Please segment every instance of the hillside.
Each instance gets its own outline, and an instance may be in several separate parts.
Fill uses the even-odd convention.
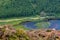
[[[60,11],[60,0],[0,0],[0,18],[6,18],[19,17],[26,17],[39,15],[40,16],[53,16],[60,17],[60,13],[59,15]]]
[[[60,40],[60,0],[0,0],[0,40]]]
[[[33,30],[29,30],[17,29],[19,30],[14,29],[11,25],[3,25],[5,26],[0,26],[0,34],[1,32],[0,36],[0,40],[60,40],[60,31],[59,30],[47,29],[41,29],[35,30],[37,29]]]

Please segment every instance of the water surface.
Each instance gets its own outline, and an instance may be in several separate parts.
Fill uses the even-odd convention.
[[[60,30],[60,20],[50,20],[50,22],[49,20],[50,24],[49,28],[54,28],[58,30]]]
[[[28,28],[29,29],[37,29],[37,28],[36,24],[35,26],[36,22],[27,22],[23,23],[24,27]]]
[[[47,27],[53,29],[54,28],[58,30],[60,30],[60,20],[49,20],[48,22],[51,24]],[[38,22],[27,22],[23,23],[24,27],[31,29],[37,29],[37,26],[35,24]]]

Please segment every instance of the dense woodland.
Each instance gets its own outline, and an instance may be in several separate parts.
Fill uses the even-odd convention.
[[[43,12],[44,15],[49,16],[54,16],[59,15],[60,11],[60,0],[0,0],[0,18],[5,18],[18,17],[23,17],[34,16],[39,15]]]

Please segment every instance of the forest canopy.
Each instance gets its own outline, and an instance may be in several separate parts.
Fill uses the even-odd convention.
[[[55,16],[59,14],[60,12],[60,0],[0,0],[0,18],[5,18],[18,17],[24,17],[33,16],[40,15],[41,12],[45,12],[42,14],[46,14],[48,16],[53,16],[51,15]]]

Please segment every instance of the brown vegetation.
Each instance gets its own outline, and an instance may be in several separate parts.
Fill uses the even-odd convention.
[[[43,29],[33,30],[27,30],[19,29],[17,30],[12,27],[12,25],[3,25],[5,26],[0,26],[0,40],[60,40],[60,31],[58,30],[47,29]]]
[[[27,33],[31,40],[60,40],[60,31],[56,30],[48,29],[50,30],[47,29],[43,29],[45,30],[29,30]]]

